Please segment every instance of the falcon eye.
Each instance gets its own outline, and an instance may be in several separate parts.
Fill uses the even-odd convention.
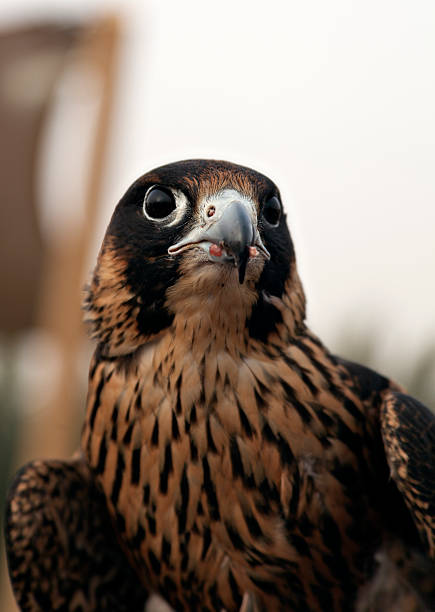
[[[160,187],[153,186],[148,190],[145,196],[143,207],[145,215],[149,218],[159,220],[164,219],[170,215],[176,208],[176,204],[174,196],[170,190]]]
[[[275,195],[266,201],[263,207],[262,211],[262,215],[269,225],[276,226],[278,225],[281,217],[281,205],[279,200]]]

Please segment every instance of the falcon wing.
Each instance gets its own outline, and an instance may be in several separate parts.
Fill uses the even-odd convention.
[[[427,408],[411,396],[398,392],[389,392],[381,408],[381,428],[388,463],[397,486],[404,498],[408,508],[411,513],[423,543],[430,556],[435,559],[435,415]]]
[[[14,593],[21,610],[28,610],[45,612],[49,610],[96,610],[143,611],[147,593],[126,560],[118,544],[102,497],[93,484],[88,469],[82,461],[54,461],[35,461],[23,467],[17,475],[9,493],[5,521],[6,549],[10,575]]]
[[[392,478],[410,513],[425,548],[431,557],[435,556],[435,416],[429,409],[412,397],[405,394],[397,384],[368,368],[335,356],[336,363],[343,368],[345,377],[349,377],[361,399],[368,401],[379,409],[381,429],[384,449]],[[397,514],[398,507],[390,509]]]
[[[435,610],[434,560],[435,544],[434,538],[435,514],[435,417],[425,406],[403,392],[394,382],[363,366],[339,358],[335,358],[342,371],[342,376],[368,406],[376,409],[380,420],[379,443],[371,447],[370,452],[375,454],[375,464],[379,470],[378,495],[382,502],[383,519],[391,535],[395,534],[398,538],[386,539],[375,557],[378,564],[375,574],[363,590],[358,601],[358,611],[405,609],[399,602],[405,602],[406,609]]]

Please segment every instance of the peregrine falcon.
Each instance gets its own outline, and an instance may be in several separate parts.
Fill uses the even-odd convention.
[[[80,450],[71,461],[38,461],[21,468],[10,491],[6,519],[6,541],[12,586],[22,610],[142,610],[148,595],[159,592],[176,611],[267,611],[426,610],[435,609],[435,421],[431,412],[390,380],[372,370],[332,355],[305,323],[305,299],[279,190],[270,179],[251,169],[223,161],[189,160],[162,166],[137,179],[121,199],[111,219],[85,299],[86,318],[97,346],[90,366],[87,408]]]

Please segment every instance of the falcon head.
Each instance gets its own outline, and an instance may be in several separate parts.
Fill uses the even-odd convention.
[[[187,160],[159,167],[136,180],[117,205],[106,233],[91,284],[87,289],[85,307],[93,332],[106,354],[119,355],[130,353],[146,342],[157,337],[171,326],[193,318],[204,326],[206,321],[224,334],[230,329],[235,329],[257,341],[266,341],[271,333],[296,333],[303,324],[305,306],[303,292],[296,272],[294,248],[287,226],[279,191],[275,184],[265,176],[251,169],[226,162],[210,160]]]

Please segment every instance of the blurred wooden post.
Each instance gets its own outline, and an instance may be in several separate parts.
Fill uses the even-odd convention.
[[[57,380],[53,381],[54,391],[46,405],[26,420],[20,433],[19,445],[15,464],[20,465],[31,459],[49,457],[65,458],[69,456],[78,443],[78,426],[81,416],[77,414],[78,399],[77,380],[77,356],[84,343],[81,306],[82,287],[88,253],[94,237],[113,95],[120,29],[119,19],[110,15],[84,27],[74,53],[80,66],[94,70],[98,74],[100,89],[100,100],[90,158],[89,182],[85,190],[85,197],[83,222],[71,239],[63,242],[55,241],[49,246],[48,256],[44,264],[44,272],[37,317],[37,326],[54,338],[60,357],[60,372]],[[3,571],[0,604],[0,610],[7,612],[17,609],[12,596],[8,578]],[[84,396],[81,408],[84,412]]]
[[[31,419],[32,423],[22,433],[20,458],[51,457],[61,458],[69,456],[78,439],[72,440],[72,434],[77,434],[77,355],[83,344],[84,336],[82,321],[81,301],[87,256],[94,236],[107,138],[113,87],[119,27],[117,19],[110,17],[85,28],[75,53],[81,66],[95,70],[101,81],[101,101],[97,117],[89,177],[89,183],[86,187],[83,222],[65,242],[54,241],[49,247],[44,269],[44,275],[37,317],[37,327],[47,332],[55,341],[60,353],[61,371],[58,380],[54,382],[56,389],[48,404]]]

